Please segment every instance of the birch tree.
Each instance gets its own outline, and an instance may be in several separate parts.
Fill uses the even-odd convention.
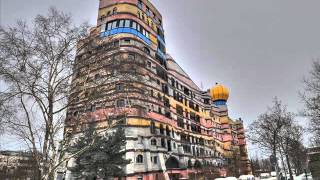
[[[293,117],[293,113],[288,112],[285,106],[276,98],[275,98],[273,102],[273,106],[268,108],[267,112],[263,113],[259,116],[257,120],[253,121],[249,128],[249,139],[253,144],[257,144],[261,148],[271,153],[271,154],[275,160],[275,165],[277,172],[277,177],[279,177],[279,172],[278,168],[277,155],[278,149],[282,146],[280,141],[283,130],[291,125]]]
[[[25,22],[19,20],[15,26],[4,27],[0,27],[0,79],[3,86],[0,96],[0,119],[5,122],[6,128],[6,133],[14,134],[24,142],[32,153],[36,161],[39,174],[43,179],[52,179],[56,165],[57,141],[62,132],[65,115],[65,111],[73,100],[68,98],[68,94],[72,75],[72,70],[77,42],[80,39],[87,36],[87,31],[88,27],[85,23],[78,26],[73,25],[71,16],[59,11],[52,7],[46,15],[37,15],[33,22],[31,27]]]
[[[304,82],[305,87],[304,88],[304,92],[300,93],[301,94],[301,98],[303,101],[305,105],[305,109],[304,110],[303,115],[309,118],[310,120],[309,129],[312,134],[313,132],[312,142],[315,146],[319,146],[320,144],[320,62],[318,61],[314,61],[312,66],[312,70],[310,72],[308,77],[304,78],[303,82]]]

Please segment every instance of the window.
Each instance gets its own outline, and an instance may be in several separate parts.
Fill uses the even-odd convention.
[[[131,40],[129,39],[124,39],[124,42],[130,44]]]
[[[146,12],[147,16],[150,16],[150,10],[148,6],[146,6]]]
[[[168,127],[167,125],[166,127],[166,135],[169,136],[170,136],[171,132],[169,128]]]
[[[156,133],[155,122],[152,121],[150,125],[150,131],[153,135],[154,134]]]
[[[145,37],[146,36],[146,32],[145,29],[142,29],[142,33]]]
[[[117,21],[113,21],[115,22],[112,22],[112,29],[113,29],[117,28]]]
[[[185,128],[184,127],[184,123],[183,119],[178,117],[177,123],[179,127]]]
[[[113,8],[113,15],[117,14],[117,8],[115,8],[117,7]]]
[[[120,46],[120,42],[121,41],[118,40],[114,41],[113,45],[114,43],[114,47],[119,47]]]
[[[96,74],[95,76],[95,80],[97,80],[101,79],[101,78],[100,74]]]
[[[181,106],[177,105],[176,106],[176,110],[177,114],[181,115],[182,117],[183,115],[183,108]]]
[[[138,23],[137,26],[137,31],[141,32],[139,31],[141,31],[141,27]]]
[[[195,109],[194,104],[192,101],[189,101],[189,107],[193,109]]]
[[[111,22],[107,24],[107,31],[111,30],[112,28],[112,23]]]
[[[128,56],[128,59],[131,60],[135,60],[135,54],[130,53]]]
[[[133,21],[132,22],[132,27],[133,29],[137,29],[137,23]]]
[[[143,163],[143,156],[141,154],[137,156],[136,159],[136,163]]]
[[[120,20],[119,25],[119,27],[124,27],[124,21],[126,20]]]
[[[165,139],[162,138],[161,141],[161,147],[165,148],[166,146]]]
[[[153,156],[152,159],[153,164],[157,164],[158,162],[158,157],[157,156]]]
[[[175,86],[175,81],[172,77],[171,79],[171,84],[174,88]]]
[[[157,144],[157,140],[155,139],[151,139],[151,145],[156,146]]]
[[[190,112],[190,119],[192,120],[196,120],[196,114],[194,112]]]
[[[149,54],[150,56],[150,49],[148,47],[144,47],[143,49],[145,53]]]
[[[147,67],[150,68],[151,68],[151,62],[149,60],[147,63]]]
[[[143,177],[142,176],[138,176],[137,179],[138,180],[143,180]]]
[[[118,100],[116,102],[116,106],[119,107],[125,107],[125,100],[123,99]]]
[[[162,134],[164,134],[164,129],[162,124],[160,124],[160,134],[164,135]]]
[[[139,20],[141,18],[140,11],[138,11],[137,13]]]
[[[125,27],[129,28],[130,26],[130,20],[125,20]]]
[[[106,24],[102,24],[101,28],[101,32],[104,32],[106,29]]]
[[[91,105],[90,108],[91,113],[92,112],[96,111],[96,105]]]
[[[150,96],[153,97],[154,95],[154,93],[152,89],[150,91]],[[150,77],[149,76],[149,78],[150,78]]]
[[[142,0],[138,0],[138,6],[141,10],[142,8],[142,4],[143,6]]]
[[[124,84],[117,84],[116,87],[116,91],[119,91],[117,92],[122,91],[124,90]]]

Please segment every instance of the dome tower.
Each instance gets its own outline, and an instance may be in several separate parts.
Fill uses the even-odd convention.
[[[214,104],[218,106],[226,105],[226,103],[229,97],[229,90],[224,86],[220,84],[216,83],[216,85],[210,89],[210,95]]]

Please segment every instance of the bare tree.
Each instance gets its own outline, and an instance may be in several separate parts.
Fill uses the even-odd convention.
[[[257,120],[256,120],[250,125],[249,136],[248,136],[252,143],[257,145],[261,148],[271,153],[273,157],[275,166],[276,167],[277,177],[279,177],[279,169],[277,159],[277,152],[280,147],[281,143],[280,142],[281,136],[282,131],[287,127],[291,125],[293,117],[293,113],[288,112],[285,106],[276,98],[274,98],[273,105],[272,107],[268,108],[267,112],[260,115]]]
[[[88,25],[73,26],[71,16],[51,8],[46,16],[38,15],[34,21],[31,29],[26,22],[18,21],[15,27],[0,27],[0,78],[4,85],[5,89],[0,92],[0,118],[6,122],[6,131],[16,135],[24,141],[32,153],[36,161],[42,179],[52,179],[57,163],[55,162],[57,149],[57,141],[62,132],[65,115],[65,111],[72,99],[67,99],[72,75],[72,71],[76,46],[79,39],[87,36]]]
[[[303,93],[300,93],[302,99],[305,105],[305,109],[303,113],[305,116],[310,118],[310,122],[309,129],[314,135],[312,139],[313,139],[313,143],[316,145],[320,145],[320,62],[318,61],[314,61],[313,63],[312,70],[311,70],[308,78],[304,78],[303,82],[305,86],[304,91]]]
[[[291,157],[291,160],[295,169],[296,173],[296,174],[300,174],[304,172],[304,169],[306,169],[307,159],[307,150],[303,144],[302,145],[301,141],[297,141],[293,140],[291,143],[289,154],[289,157]]]
[[[293,159],[291,158],[299,158],[297,157],[291,157],[293,151],[295,151],[296,144],[298,141],[300,145],[301,144],[303,133],[303,128],[299,125],[296,124],[292,118],[290,125],[286,126],[281,130],[281,134],[279,137],[279,144],[280,142],[279,150],[280,154],[285,156],[287,167],[289,171],[290,177],[290,179],[294,179],[293,178],[292,166],[291,163]]]

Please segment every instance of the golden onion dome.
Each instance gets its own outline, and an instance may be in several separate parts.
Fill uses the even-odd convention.
[[[224,86],[220,84],[216,84],[215,86],[210,89],[210,95],[213,101],[222,100],[228,101],[227,100],[229,97],[229,90]]]

